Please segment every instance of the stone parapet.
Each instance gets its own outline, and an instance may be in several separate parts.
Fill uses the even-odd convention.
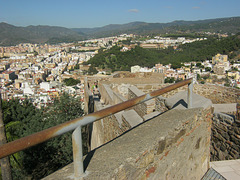
[[[106,104],[114,105],[113,104],[113,92],[110,87],[109,85],[105,84],[100,84],[99,87],[99,89],[101,96],[102,101]]]
[[[197,109],[192,109],[180,110],[174,109],[143,123],[110,142],[90,152],[85,158],[84,162],[86,170],[86,174],[82,179],[87,180],[102,179],[107,180],[134,179],[138,179],[142,180],[149,179],[201,179],[209,167],[210,155],[210,139],[211,127],[212,109],[195,108]],[[44,179],[73,179],[73,165],[71,164],[60,170]]]
[[[238,95],[239,97],[240,91],[240,90],[235,88],[225,87],[212,84],[194,84],[193,88],[193,92],[195,93],[211,100],[213,104],[230,103],[234,103],[239,102]],[[171,84],[157,84],[159,85],[153,84],[145,84],[147,85],[139,84],[135,84],[136,87],[145,93],[146,93],[159,89],[163,88],[169,85]],[[181,91],[187,91],[188,86],[184,86],[177,89],[171,91],[162,95],[162,96],[167,98],[172,96]]]

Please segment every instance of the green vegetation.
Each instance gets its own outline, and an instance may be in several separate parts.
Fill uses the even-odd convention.
[[[199,34],[206,36],[205,32],[218,33],[222,34],[226,33],[230,34],[240,32],[240,17],[229,17],[231,18],[226,18],[212,19],[196,21],[175,21],[168,23],[154,23],[138,22],[134,22],[126,24],[118,25],[113,25],[115,24],[105,26],[100,28],[76,28],[72,30],[80,33],[84,33],[85,36],[93,38],[102,37],[106,37],[113,36],[125,33],[128,34],[144,35],[153,36],[161,34],[162,36],[165,35],[169,37],[175,37],[179,35],[182,37],[186,37],[190,38],[199,37]]]
[[[67,78],[69,79],[64,79],[64,84],[65,82],[66,86],[72,86],[77,84],[80,83],[80,80],[78,80],[71,78]]]
[[[223,34],[226,33],[230,34],[240,32],[240,17],[231,17],[229,18],[224,18],[214,19],[195,21],[176,21],[168,23],[157,23],[135,22],[119,25],[109,25],[99,28],[77,28],[69,29],[61,27],[45,26],[37,26],[19,27],[15,26],[5,23],[0,23],[0,44],[4,46],[7,45],[15,45],[21,43],[44,43],[75,42],[79,40],[98,38],[113,36],[121,34],[129,34],[144,35],[152,36],[161,34],[163,36],[165,35],[169,37],[179,37],[179,36],[191,38],[198,37],[206,32],[219,33]]]
[[[173,77],[167,77],[164,81],[164,83],[174,83],[175,82],[175,78]]]
[[[18,45],[16,44],[23,43],[52,43],[67,42],[71,42],[81,40],[83,40],[83,36],[81,34],[74,31],[73,30],[61,27],[47,26],[35,26],[19,27],[15,26],[5,23],[0,23],[0,42],[1,46]]]
[[[88,70],[87,73],[91,75],[95,74],[99,73],[98,72],[94,65],[91,65]]]
[[[161,37],[167,37],[176,38],[177,39],[179,37],[183,37],[192,39],[197,38],[207,37],[207,35],[205,35],[197,33],[192,33],[188,34],[190,33],[185,33],[179,34],[175,33],[177,34],[162,34]]]
[[[211,71],[213,69],[211,67],[207,67],[206,66],[205,71]]]
[[[81,116],[83,115],[83,111],[81,108],[81,102],[79,98],[74,97],[67,94],[63,94],[57,99],[55,99],[54,103],[46,108],[38,109],[35,108],[30,101],[26,100],[20,103],[18,99],[14,99],[9,101],[3,101],[3,107],[4,121],[6,128],[8,141],[14,140],[54,126]],[[47,175],[68,164],[72,161],[72,153],[71,136],[71,132],[65,134],[58,137],[52,139],[48,141],[12,155],[10,159],[13,173],[14,179],[40,179]],[[83,142],[87,143],[86,142],[86,135],[83,130]],[[86,146],[84,143],[84,153],[86,153]]]
[[[87,63],[92,65],[101,69],[111,69],[113,72],[118,70],[123,71],[128,70],[129,72],[131,66],[138,65],[144,67],[153,67],[157,63],[161,63],[165,65],[171,63],[173,68],[177,68],[182,66],[181,63],[184,62],[199,61],[203,61],[207,59],[211,59],[212,57],[218,53],[225,54],[229,54],[233,51],[240,49],[240,34],[226,38],[221,39],[213,38],[209,38],[208,40],[198,41],[188,44],[180,45],[176,51],[171,47],[164,49],[157,50],[151,49],[144,49],[138,46],[136,48],[129,51],[123,52],[120,51],[121,47],[115,46],[108,50],[100,52],[95,56],[88,61]],[[200,62],[198,65],[201,66]]]

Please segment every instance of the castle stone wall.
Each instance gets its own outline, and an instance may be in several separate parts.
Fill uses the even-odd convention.
[[[113,105],[114,103],[114,101],[113,92],[108,84],[99,84],[99,89],[101,96],[102,101],[106,104],[108,104]]]
[[[150,100],[145,102],[137,105],[132,108],[142,117],[154,111],[155,109],[155,100],[153,99]],[[146,94],[140,90],[135,86],[131,86],[129,89],[128,95],[128,99],[130,99]]]
[[[193,88],[193,92],[206,98],[210,99],[213,103],[213,104],[230,103],[235,103],[240,101],[238,99],[237,101],[238,95],[239,93],[240,95],[240,90],[235,88],[225,87],[220,86],[216,85],[208,84],[194,84]],[[135,84],[136,87],[146,93],[159,89],[163,88],[171,84]],[[181,91],[187,91],[188,85],[184,86],[164,94],[162,96],[167,98]]]
[[[211,161],[227,160],[232,159],[239,159],[240,157],[240,153],[239,155],[240,149],[240,122],[236,121],[234,117],[226,114],[220,113],[214,113],[213,120],[212,130],[211,155]]]
[[[207,109],[197,108],[195,109],[178,110],[174,109],[143,123],[110,142],[91,152],[85,158],[86,175],[82,179],[86,180],[99,179],[109,180],[136,179],[144,180],[149,179],[177,179],[201,179],[209,167],[210,157],[210,139],[211,127],[212,109]],[[71,179],[73,176],[73,165],[71,164],[60,170],[44,179]]]

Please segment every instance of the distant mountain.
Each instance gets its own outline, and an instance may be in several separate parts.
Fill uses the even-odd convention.
[[[11,45],[15,45],[21,43],[27,42],[32,43],[50,43],[71,42],[86,39],[104,37],[113,36],[125,33],[129,34],[150,35],[170,33],[181,34],[187,33],[204,32],[236,33],[240,31],[240,17],[231,17],[229,18],[224,18],[212,19],[193,21],[185,21],[181,20],[175,21],[168,23],[155,23],[137,22],[133,22],[125,24],[111,24],[106,26],[94,28],[76,28],[70,29],[62,27],[50,26],[37,26],[19,27],[15,26],[5,23],[0,23],[0,46]]]
[[[229,18],[224,18],[212,19],[193,21],[182,21],[184,20],[169,22],[171,23],[153,23],[139,22],[135,22],[119,25],[121,24],[113,24],[102,27],[96,28],[76,28],[71,29],[79,33],[83,33],[89,37],[87,38],[94,37],[99,37],[116,35],[124,33],[130,33],[144,35],[148,34],[167,33],[185,33],[207,31],[212,32],[231,33],[235,33],[240,32],[240,17],[233,17]]]
[[[82,40],[83,39],[83,35],[72,30],[67,28],[62,27],[50,26],[37,26],[19,27],[15,26],[5,23],[0,23],[0,46],[11,45],[15,45],[21,43],[51,43],[66,42],[78,40]]]

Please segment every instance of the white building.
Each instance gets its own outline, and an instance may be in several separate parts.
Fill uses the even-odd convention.
[[[23,91],[23,94],[26,95],[34,95],[34,92],[32,87],[28,85],[30,84],[28,82],[24,82],[22,87]]]
[[[47,82],[43,82],[41,83],[40,84],[40,89],[45,89],[43,90],[49,91],[52,87],[51,83]]]
[[[132,66],[131,69],[131,73],[141,72],[140,71],[141,67],[138,65],[134,66]]]

